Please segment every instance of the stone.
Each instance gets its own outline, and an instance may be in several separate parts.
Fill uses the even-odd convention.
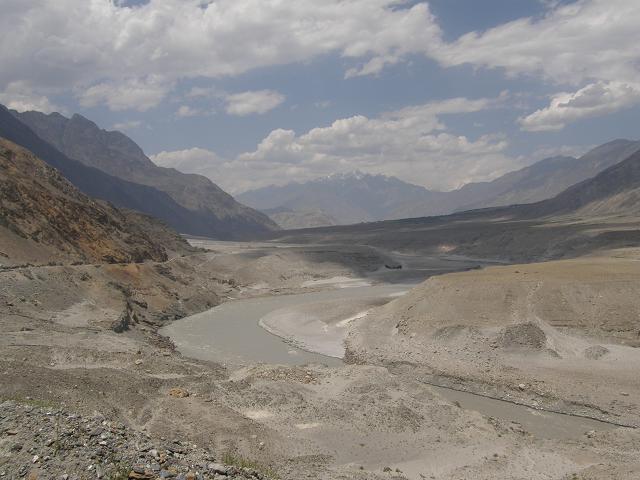
[[[213,472],[219,474],[227,476],[232,473],[232,471],[231,467],[227,466],[217,463],[212,463],[208,465],[208,469]]]
[[[154,478],[154,474],[139,473],[132,471],[129,474],[128,478],[132,480],[151,480]]]
[[[174,387],[169,390],[168,394],[173,397],[176,398],[185,398],[189,396],[189,392],[185,389],[180,387]]]

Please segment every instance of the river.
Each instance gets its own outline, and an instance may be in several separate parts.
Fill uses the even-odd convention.
[[[300,365],[312,363],[338,367],[343,363],[341,358],[320,354],[301,348],[261,327],[260,320],[279,312],[290,316],[294,312],[299,312],[299,323],[309,325],[308,337],[316,340],[315,345],[323,345],[316,339],[327,331],[327,342],[333,349],[340,337],[330,333],[335,331],[330,321],[322,330],[317,321],[307,321],[310,311],[322,310],[330,317],[332,308],[351,304],[355,307],[369,301],[383,303],[397,297],[412,286],[405,284],[344,288],[289,295],[272,296],[231,301],[207,311],[173,323],[160,331],[170,337],[181,353],[189,357],[216,362],[235,367],[257,363]],[[465,392],[432,386],[437,393],[464,408],[517,423],[534,435],[544,438],[568,439],[583,435],[585,431],[610,429],[614,426],[596,420],[539,410]],[[299,330],[304,337],[305,328]],[[304,343],[304,338],[299,338],[299,343]]]

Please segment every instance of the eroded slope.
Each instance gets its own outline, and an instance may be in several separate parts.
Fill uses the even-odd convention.
[[[106,204],[93,200],[79,191],[56,170],[50,167],[26,150],[0,137],[0,207],[2,223],[2,246],[6,249],[5,256],[10,261],[37,260],[42,256],[50,261],[65,260],[111,262],[137,262],[149,259],[161,261],[167,259],[167,252],[163,246],[144,232],[140,226],[124,213]],[[50,256],[44,255],[38,250],[43,248]]]

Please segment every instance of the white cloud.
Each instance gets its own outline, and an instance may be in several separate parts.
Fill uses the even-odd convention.
[[[161,102],[172,87],[161,78],[157,76],[152,76],[144,79],[132,78],[126,80],[122,82],[105,82],[94,85],[78,93],[81,106],[90,107],[103,104],[108,106],[110,110],[118,111],[130,109],[134,109],[140,111],[145,111],[156,106]]]
[[[225,96],[226,106],[226,112],[231,115],[238,116],[246,116],[252,114],[263,114],[277,107],[285,101],[285,96],[276,91],[268,90],[262,90],[258,91],[248,91]]]
[[[213,179],[211,173],[216,171],[226,161],[213,152],[205,149],[194,147],[194,148],[177,151],[163,151],[149,157],[154,163],[160,166],[175,168],[181,171],[189,173],[196,173],[208,176]]]
[[[195,107],[192,107],[188,105],[181,105],[176,112],[177,117],[191,117],[209,115],[215,112],[211,109],[203,109]]]
[[[553,96],[548,107],[536,111],[518,120],[522,129],[529,131],[554,131],[561,130],[569,123],[582,119],[605,115],[614,112],[640,104],[640,84],[620,82],[597,82],[586,86],[573,93],[560,93]]]
[[[560,0],[539,0],[541,4],[543,4],[546,8],[551,9],[555,8],[559,6],[561,2]]]
[[[473,32],[463,36],[455,42],[438,48],[436,56],[442,64],[451,66],[467,63],[490,68],[503,67],[509,75],[530,74],[541,75],[554,82],[577,85],[596,80],[617,81],[632,81],[638,77],[640,61],[640,29],[637,24],[640,17],[640,3],[636,0],[579,0],[568,5],[552,9],[542,19],[524,18],[498,26],[481,33]]]
[[[214,87],[193,87],[185,94],[185,98],[194,99],[207,99],[224,98],[224,92]]]
[[[524,18],[498,26],[481,33],[473,32],[465,35],[451,44],[442,45],[434,54],[444,66],[451,66],[465,64],[490,68],[502,68],[509,76],[522,75],[540,76],[554,84],[573,85],[574,93],[559,93],[552,98],[549,106],[520,119],[522,129],[530,131],[561,130],[566,124],[580,119],[613,113],[637,102],[638,78],[640,74],[640,29],[638,25],[640,18],[640,3],[636,0],[579,0],[564,6],[553,0],[542,0],[549,9],[542,18]]]
[[[356,116],[337,120],[327,127],[316,128],[299,135],[291,130],[278,129],[273,131],[258,144],[255,151],[242,154],[233,159],[222,159],[213,152],[202,149],[192,149],[174,152],[163,152],[151,158],[159,164],[170,166],[189,172],[205,174],[228,191],[235,192],[267,185],[301,181],[332,173],[359,169],[370,172],[391,175],[432,188],[449,189],[471,181],[488,180],[513,168],[513,160],[504,153],[507,146],[506,140],[499,136],[483,136],[474,140],[448,132],[440,117],[444,115],[477,112],[498,105],[501,100],[455,98],[447,100],[409,107],[387,113],[375,118]]]
[[[287,98],[277,91],[267,90],[248,91],[236,93],[230,93],[215,87],[193,87],[183,95],[184,104],[179,107],[176,113],[177,117],[188,117],[208,115],[215,113],[218,108],[223,108],[227,114],[237,116],[246,116],[254,114],[263,114],[281,105]]]
[[[186,171],[193,172],[198,169],[205,169],[211,164],[217,164],[221,162],[221,158],[216,155],[212,152],[203,148],[194,147],[189,149],[172,152],[168,152],[164,151],[148,157],[156,164],[165,167],[173,167],[179,169],[183,168]]]
[[[356,68],[358,74],[378,72],[384,65],[401,61],[410,53],[426,51],[439,42],[440,31],[426,4],[408,5],[398,0],[299,0],[287,2],[276,0],[219,0],[212,2],[197,0],[152,0],[141,6],[131,7],[109,0],[5,0],[0,18],[0,43],[11,47],[0,50],[0,89],[17,80],[30,81],[41,87],[64,89],[74,87],[84,105],[105,104],[115,110],[130,108],[144,110],[156,105],[176,81],[187,78],[214,78],[237,75],[256,68],[308,61],[320,55],[337,54],[353,63],[364,62],[365,66]]]
[[[636,0],[579,0],[563,6],[556,0],[540,0],[548,7],[542,17],[519,19],[482,32],[472,32],[449,44],[444,41],[439,27],[426,2],[416,3],[404,0],[299,0],[286,2],[277,0],[152,0],[134,8],[113,0],[4,0],[0,20],[0,43],[12,47],[0,50],[0,92],[15,81],[32,85],[31,99],[13,100],[17,104],[48,107],[44,95],[72,89],[84,106],[106,105],[113,110],[148,110],[162,101],[180,80],[194,78],[214,79],[242,74],[253,69],[308,61],[330,53],[344,58],[346,77],[379,74],[385,67],[403,62],[415,54],[437,59],[443,66],[470,64],[478,67],[501,68],[509,75],[535,75],[575,91],[591,84],[617,82],[632,84],[640,75],[640,27],[640,3]],[[260,105],[241,107],[232,94],[196,87],[191,98],[208,98],[225,105],[224,95],[232,96],[227,110],[234,114],[267,108]],[[188,104],[182,113],[189,115],[205,107]]]
[[[4,104],[7,108],[21,112],[34,110],[46,113],[51,113],[55,111],[64,113],[64,109],[55,105],[45,96],[34,93],[31,87],[23,82],[16,81],[9,84],[4,91],[0,92],[0,103]]]
[[[114,130],[119,130],[117,131],[126,130],[130,130],[138,128],[142,125],[142,122],[138,120],[130,120],[122,122],[116,123],[112,126],[113,131]]]
[[[286,97],[277,91],[269,90],[248,91],[237,93],[229,93],[214,87],[194,87],[182,97],[188,103],[197,103],[197,106],[184,104],[179,107],[176,113],[178,117],[187,117],[214,114],[218,106],[223,107],[227,114],[237,116],[246,116],[254,114],[263,114],[279,106],[285,101]]]

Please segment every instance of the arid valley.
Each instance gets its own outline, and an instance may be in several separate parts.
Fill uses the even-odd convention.
[[[105,265],[17,266],[2,270],[2,394],[6,402],[50,410],[97,412],[143,433],[157,449],[176,439],[186,446],[248,459],[279,478],[555,478],[632,479],[640,470],[636,453],[640,447],[638,320],[640,291],[640,249],[634,247],[636,220],[573,226],[575,232],[600,230],[620,239],[614,249],[596,248],[565,259],[560,251],[540,264],[526,250],[527,264],[497,255],[488,256],[494,232],[459,256],[428,240],[422,250],[391,250],[341,243],[342,232],[311,237],[304,231],[305,243],[292,243],[290,238],[250,243],[191,240],[194,251],[162,262]],[[57,457],[37,439],[20,438],[20,434],[2,440],[4,450],[20,441],[23,455],[12,455],[3,468],[31,465],[33,455]],[[281,300],[253,313],[248,308],[236,317],[196,313],[271,299]],[[233,322],[229,339],[220,330],[194,329],[200,323]],[[278,336],[265,343],[260,335],[272,336],[257,323],[265,315]],[[3,418],[3,429],[15,428],[14,419]],[[461,244],[465,241],[466,222],[460,222]],[[441,227],[456,230],[455,219]],[[440,237],[438,227],[424,237]],[[68,459],[82,466],[90,460]]]
[[[640,480],[640,4],[633,0],[0,0],[0,480]]]

